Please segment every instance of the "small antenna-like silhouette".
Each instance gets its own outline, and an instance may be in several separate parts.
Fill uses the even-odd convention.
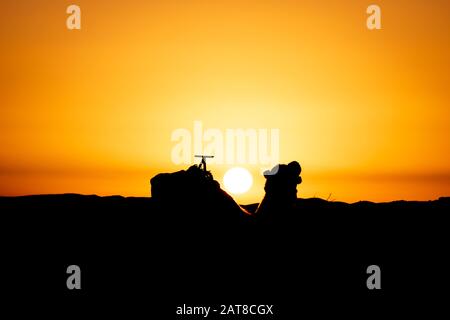
[[[206,155],[195,155],[196,158],[202,158],[202,159],[198,167],[201,169],[202,169],[203,166],[203,170],[204,172],[208,171],[206,169],[206,158],[214,158],[214,156]]]

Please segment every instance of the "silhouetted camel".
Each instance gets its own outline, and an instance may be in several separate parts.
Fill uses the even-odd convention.
[[[180,214],[178,218],[183,219],[205,219],[225,222],[229,222],[244,216],[249,216],[249,212],[244,209],[235,202],[232,197],[220,188],[220,184],[214,179],[210,171],[205,171],[204,158],[202,163],[174,173],[161,173],[151,179],[151,189],[152,197],[162,210],[169,210]],[[265,188],[265,196],[253,215],[263,220],[283,219],[283,214],[293,210],[297,199],[297,185],[301,183],[301,167],[298,162],[294,161],[286,165],[282,163],[263,173],[266,179]]]

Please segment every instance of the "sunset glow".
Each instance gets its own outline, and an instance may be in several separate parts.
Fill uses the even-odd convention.
[[[174,144],[170,137],[175,129],[192,127],[199,119],[206,127],[221,130],[244,128],[279,129],[281,163],[297,160],[301,163],[303,183],[298,187],[298,197],[319,197],[345,201],[413,199],[424,200],[450,195],[450,40],[450,2],[442,0],[376,1],[382,9],[382,30],[367,30],[366,23],[368,1],[221,0],[215,1],[138,1],[76,0],[82,11],[82,30],[66,29],[66,7],[74,1],[44,0],[40,1],[2,1],[0,5],[1,64],[0,147],[0,195],[14,195],[70,192],[102,195],[149,196],[149,179],[158,173],[186,169],[186,165],[172,163],[171,154]],[[255,179],[249,191],[235,198],[240,203],[259,202],[264,194],[264,181],[260,166],[241,164]],[[213,164],[207,166],[218,181],[234,164]]]
[[[238,167],[234,167],[226,172],[223,179],[225,190],[233,194],[242,194],[248,191],[253,183],[253,179],[249,171],[243,168]]]

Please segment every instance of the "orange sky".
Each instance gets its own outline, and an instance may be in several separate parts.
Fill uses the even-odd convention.
[[[186,0],[142,1],[134,0],[10,1],[0,3],[1,66],[0,125],[0,195],[12,195],[66,192],[144,196],[149,194],[149,179],[158,172],[179,170],[185,167],[171,162],[171,133],[178,128],[192,129],[194,120],[201,120],[206,128],[278,128],[280,132],[280,157],[283,162],[298,160],[302,165],[304,182],[299,189],[299,197],[319,197],[345,201],[411,199],[431,199],[450,194],[450,87],[450,2],[445,0],[375,1],[382,9],[382,30],[369,31],[366,27],[366,8],[372,1],[233,0],[195,1]],[[236,198],[243,203],[259,201],[263,194],[263,180],[255,166],[245,166],[253,173],[255,182],[249,193]],[[82,9],[82,29],[71,31],[66,28],[66,7],[74,2]],[[220,183],[228,165],[216,165],[209,166]]]

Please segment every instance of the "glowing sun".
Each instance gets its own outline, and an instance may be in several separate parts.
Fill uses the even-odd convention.
[[[227,191],[233,194],[241,194],[247,192],[253,184],[253,180],[252,176],[249,171],[243,168],[239,167],[235,167],[228,170],[225,174],[223,180],[225,188]]]

